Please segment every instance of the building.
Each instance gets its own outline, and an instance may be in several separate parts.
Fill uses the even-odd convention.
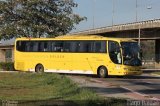
[[[12,40],[1,40],[0,43],[0,62],[13,62],[14,60],[14,39],[10,39]]]

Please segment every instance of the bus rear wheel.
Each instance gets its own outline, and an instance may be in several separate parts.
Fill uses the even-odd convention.
[[[106,78],[108,76],[108,72],[106,68],[103,66],[99,68],[98,71],[98,76],[101,78]]]
[[[42,64],[37,64],[35,68],[35,72],[39,73],[43,73],[44,72],[44,68]]]

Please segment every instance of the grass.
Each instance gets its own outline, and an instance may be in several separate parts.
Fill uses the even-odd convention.
[[[56,100],[71,101],[75,102],[80,101],[86,104],[86,103],[90,105],[96,104],[100,102],[102,104],[106,103],[109,104],[111,103],[112,105],[115,104],[115,106],[118,104],[120,104],[119,105],[124,103],[124,100],[117,99],[115,102],[115,99],[105,99],[101,97],[100,97],[95,93],[92,91],[88,89],[82,88],[80,88],[74,83],[63,75],[61,75],[50,73],[36,74],[38,73],[0,73],[0,100],[11,100],[26,101],[33,100],[31,101],[50,100]]]

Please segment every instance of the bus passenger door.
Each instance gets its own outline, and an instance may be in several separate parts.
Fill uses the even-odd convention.
[[[119,72],[122,70],[120,70],[122,62],[121,50],[118,42],[114,41],[109,41],[108,43],[108,47],[109,51],[108,49],[109,52],[110,62],[111,60],[110,64],[111,62],[110,66],[111,70],[110,74],[113,75],[111,74],[116,75],[117,75],[122,72]]]

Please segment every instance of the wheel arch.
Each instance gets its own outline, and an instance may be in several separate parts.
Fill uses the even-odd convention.
[[[97,75],[98,73],[100,68],[102,67],[106,68],[107,72],[108,71],[107,67],[104,65],[100,65],[97,69]]]
[[[37,63],[35,66],[35,71],[36,73],[36,68],[38,65],[42,65],[44,69],[44,65],[41,63]]]
[[[106,66],[102,65],[98,67],[97,70],[97,76],[100,78],[104,78],[108,77],[108,70]],[[102,72],[99,72],[103,69],[105,69],[105,74],[101,75],[103,74],[99,74]]]

